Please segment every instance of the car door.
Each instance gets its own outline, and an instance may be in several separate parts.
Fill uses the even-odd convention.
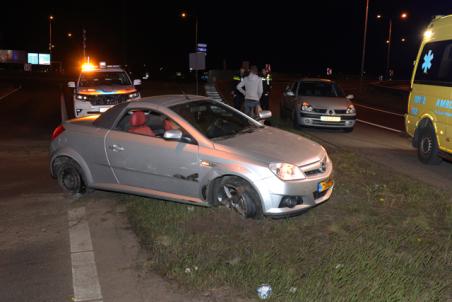
[[[200,194],[199,181],[198,183],[199,173],[198,145],[194,143],[189,143],[178,141],[171,141],[163,139],[163,124],[159,125],[159,118],[162,122],[166,117],[157,111],[145,109],[146,113],[153,120],[147,120],[146,125],[150,127],[155,136],[149,136],[130,132],[127,126],[132,111],[137,109],[132,109],[125,113],[116,127],[109,132],[106,138],[105,147],[110,164],[120,184],[138,188],[148,189],[185,196],[199,198]]]
[[[287,86],[284,95],[284,109],[289,112],[291,112],[293,109],[294,103],[295,103],[297,87],[298,86],[298,82],[293,82]]]

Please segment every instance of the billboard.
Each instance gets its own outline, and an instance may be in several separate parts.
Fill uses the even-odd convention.
[[[38,58],[39,65],[50,65],[51,61],[50,58],[50,54],[43,54],[39,53]]]
[[[38,53],[28,53],[28,61],[27,59],[28,64],[32,64],[35,65],[39,64],[38,55]]]
[[[0,50],[0,63],[16,63],[21,64],[26,63],[26,54],[24,51],[12,50]]]

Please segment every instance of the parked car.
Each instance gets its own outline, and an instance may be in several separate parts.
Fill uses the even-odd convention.
[[[268,127],[223,103],[198,96],[169,95],[145,98],[138,101],[119,104],[99,116],[84,117],[67,121],[55,129],[50,147],[50,170],[64,191],[74,194],[86,192],[88,188],[122,192],[194,204],[209,206],[223,205],[234,209],[245,217],[284,216],[300,213],[329,199],[333,190],[333,181],[331,177],[333,165],[324,148],[320,145],[303,137],[276,128]],[[260,114],[261,119],[271,117],[271,112],[265,111]]]
[[[412,137],[412,145],[417,148],[419,160],[425,164],[440,164],[443,157],[452,161],[452,15],[436,17],[430,24],[424,34],[424,38],[420,46],[411,81],[411,87],[407,112],[405,119],[406,132]]]
[[[333,81],[327,79],[305,78],[291,83],[286,88],[280,106],[280,114],[282,118],[290,117],[292,118],[294,129],[300,126],[307,127],[318,127],[339,128],[349,132],[353,130],[356,119],[356,111],[354,106],[351,101],[355,97],[352,95],[345,96],[340,86]]]

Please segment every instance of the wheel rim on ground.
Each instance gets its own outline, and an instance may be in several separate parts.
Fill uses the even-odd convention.
[[[247,208],[247,203],[246,198],[244,194],[243,189],[230,184],[226,184],[221,188],[217,198],[218,202],[226,206],[227,207],[231,207],[235,210],[241,215],[245,217],[247,216],[248,209]]]
[[[79,183],[78,179],[79,181],[78,173],[75,169],[71,168],[67,168],[62,171],[62,177],[61,175],[63,185],[67,190],[71,192],[75,192],[77,190]]]
[[[433,145],[432,137],[426,136],[424,137],[423,137],[420,144],[421,148],[421,152],[426,156],[427,156],[431,153]]]

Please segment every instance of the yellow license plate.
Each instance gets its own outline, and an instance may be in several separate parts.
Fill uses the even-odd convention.
[[[321,121],[335,122],[339,122],[341,121],[341,117],[337,116],[321,116]]]
[[[333,180],[329,180],[327,181],[323,181],[319,183],[317,187],[317,191],[320,193],[325,191],[334,186],[334,182]]]

